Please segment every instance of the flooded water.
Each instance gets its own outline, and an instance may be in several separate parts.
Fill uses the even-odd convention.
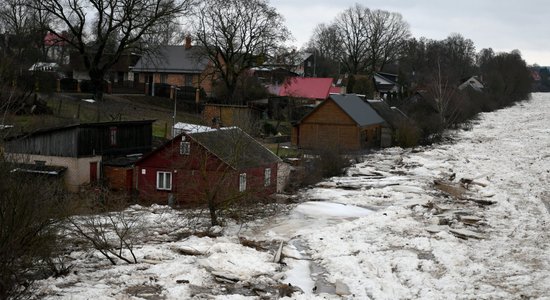
[[[289,283],[302,289],[305,294],[335,294],[336,289],[334,284],[328,281],[326,277],[326,271],[323,266],[309,256],[309,247],[306,242],[300,238],[301,235],[312,231],[322,231],[325,227],[333,226],[346,221],[351,221],[358,218],[367,216],[373,212],[373,210],[351,205],[347,205],[331,202],[325,202],[309,201],[298,205],[287,215],[274,220],[255,233],[274,240],[284,241],[285,245],[283,249],[283,258],[282,262],[286,264],[285,278],[281,281],[286,284]]]

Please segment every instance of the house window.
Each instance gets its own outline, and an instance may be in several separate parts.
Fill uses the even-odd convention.
[[[164,172],[160,171],[158,172],[157,173],[157,189],[160,190],[171,190],[172,180],[172,174],[169,172]]]
[[[111,127],[110,130],[110,145],[113,146],[117,145],[117,127]]]
[[[182,141],[180,144],[180,154],[183,155],[189,155],[190,153],[190,142],[186,142]]]
[[[189,86],[192,87],[193,85],[193,75],[186,74],[185,77],[185,86]]]
[[[246,173],[241,173],[239,177],[239,190],[240,192],[244,192],[246,189]]]
[[[167,74],[160,74],[160,83],[164,83],[163,84],[167,83]]]
[[[270,168],[266,168],[264,171],[264,186],[270,186],[271,182],[271,170]]]

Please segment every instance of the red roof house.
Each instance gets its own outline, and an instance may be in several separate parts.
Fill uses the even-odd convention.
[[[213,129],[201,132],[191,133],[183,132],[167,143],[136,162],[136,176],[135,185],[141,201],[163,204],[176,204],[187,207],[204,205],[209,201],[221,202],[240,199],[244,197],[262,197],[275,193],[277,186],[277,166],[280,161],[278,157],[239,128],[232,128]]]
[[[328,98],[331,93],[339,92],[339,89],[332,86],[333,78],[312,78],[294,77],[286,80],[285,84],[280,87],[278,91],[278,96],[286,96],[290,97],[311,99],[318,100],[324,100]]]

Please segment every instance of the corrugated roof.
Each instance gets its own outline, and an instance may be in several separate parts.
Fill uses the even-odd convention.
[[[253,138],[237,127],[223,129],[212,131],[195,133],[188,135],[193,139],[204,147],[209,151],[229,165],[236,169],[259,166],[280,161],[280,158]]]
[[[153,54],[141,57],[132,70],[135,72],[149,72],[172,73],[201,73],[208,66],[208,59],[200,47],[185,48],[185,46],[162,46],[157,54]]]
[[[299,98],[316,99],[327,99],[329,95],[333,80],[332,78],[309,78],[295,77],[289,79],[285,84],[281,86],[278,92],[278,96],[286,96]]]
[[[331,95],[330,98],[347,114],[361,127],[385,123],[385,120],[368,104],[364,102],[361,98],[354,94],[345,94],[343,95]]]

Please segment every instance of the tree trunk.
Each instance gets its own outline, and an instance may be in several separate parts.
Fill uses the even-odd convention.
[[[209,209],[211,221],[211,225],[214,226],[220,225],[219,224],[217,218],[216,207],[213,199],[210,199],[209,202]]]
[[[96,122],[100,122],[100,106],[101,106],[103,101],[104,101],[103,95],[104,85],[103,76],[104,78],[104,73],[98,70],[90,70],[89,73],[92,85],[94,95],[93,96],[97,106],[96,107],[97,111],[96,118]]]

